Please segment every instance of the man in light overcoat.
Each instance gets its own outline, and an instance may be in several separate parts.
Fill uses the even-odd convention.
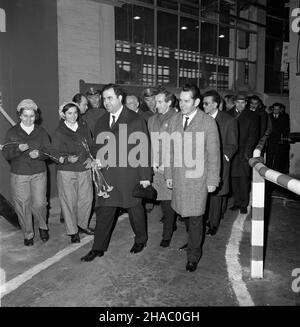
[[[204,224],[203,215],[205,211],[206,203],[208,192],[214,192],[219,184],[220,164],[220,145],[218,131],[216,123],[213,119],[198,109],[200,101],[200,92],[197,86],[187,84],[182,87],[180,95],[180,106],[181,112],[177,113],[170,121],[169,126],[170,140],[169,145],[170,163],[169,167],[165,166],[165,175],[167,186],[173,190],[171,205],[174,210],[185,219],[187,225],[188,235],[187,258],[186,270],[190,272],[195,271],[202,254],[202,245],[204,238]]]

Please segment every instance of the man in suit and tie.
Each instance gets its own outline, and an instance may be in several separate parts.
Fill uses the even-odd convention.
[[[167,186],[173,190],[172,195],[171,206],[186,222],[188,233],[187,258],[186,270],[192,272],[196,270],[199,261],[202,255],[202,246],[204,238],[204,222],[203,217],[206,205],[207,194],[215,191],[220,179],[220,146],[217,126],[215,121],[198,108],[200,101],[200,91],[196,85],[185,84],[182,88],[180,94],[180,104],[181,112],[176,113],[170,120],[168,130],[171,136],[175,136],[168,149],[170,154],[170,166],[165,160],[165,167],[164,172],[166,180]]]
[[[237,124],[233,117],[232,117],[227,113],[218,109],[221,102],[221,97],[217,91],[212,90],[207,92],[203,95],[203,106],[205,113],[211,116],[216,121],[219,133],[220,141],[221,169],[220,174],[221,180],[219,186],[215,192],[209,194],[207,206],[207,224],[209,228],[206,234],[215,235],[219,226],[221,218],[223,217],[227,199],[226,195],[229,193],[229,183],[231,159],[232,159],[238,147],[238,135]]]
[[[247,207],[249,203],[249,198],[251,174],[251,168],[248,162],[253,155],[253,151],[259,140],[260,125],[258,115],[246,108],[246,96],[242,93],[238,93],[235,101],[236,107],[227,112],[237,120],[239,137],[238,150],[233,157],[231,167],[231,181],[234,204],[230,209],[232,210],[236,210],[240,209],[240,213],[245,214],[247,213]]]
[[[150,183],[152,172],[150,158],[150,150],[149,137],[145,121],[137,114],[123,105],[124,97],[123,91],[116,84],[108,84],[103,89],[102,93],[104,105],[107,111],[97,122],[95,128],[95,140],[92,150],[92,154],[103,162],[115,152],[116,157],[111,160],[116,164],[110,164],[109,169],[102,169],[103,175],[109,185],[114,186],[108,198],[98,196],[96,200],[96,222],[94,242],[91,250],[88,254],[81,258],[82,261],[92,261],[97,257],[101,257],[107,249],[116,214],[117,208],[123,208],[128,211],[130,223],[135,235],[134,243],[130,251],[132,253],[140,253],[146,245],[147,240],[146,223],[144,209],[140,198],[132,197],[133,190],[138,183],[142,184],[146,188]],[[131,161],[130,151],[137,145],[129,141],[129,137],[138,134],[144,136],[144,142],[143,147],[147,149],[146,164],[135,165]],[[110,138],[114,138],[113,147],[107,147],[107,144],[111,141]]]

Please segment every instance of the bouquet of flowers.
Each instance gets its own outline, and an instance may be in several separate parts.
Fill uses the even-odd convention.
[[[90,152],[86,139],[82,140],[82,144],[87,152],[89,156],[89,158],[86,162],[87,164],[86,168],[91,168],[93,181],[95,185],[97,195],[104,198],[108,198],[111,196],[107,193],[113,190],[113,186],[110,186],[105,179],[101,171],[103,168],[100,159],[95,159]],[[109,166],[107,166],[106,169],[109,169]]]

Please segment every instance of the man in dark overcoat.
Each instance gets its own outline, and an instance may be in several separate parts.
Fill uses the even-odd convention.
[[[141,184],[145,187],[149,185],[152,176],[152,172],[150,158],[150,151],[149,136],[145,121],[137,114],[123,105],[124,95],[121,89],[114,84],[109,84],[104,87],[102,92],[104,105],[107,111],[96,123],[94,132],[95,138],[94,144],[92,150],[93,156],[100,160],[102,165],[108,167],[101,170],[106,181],[113,189],[107,193],[109,197],[98,196],[95,203],[96,219],[95,235],[92,250],[80,260],[85,261],[91,261],[98,257],[103,256],[107,249],[116,214],[117,208],[123,208],[128,211],[130,223],[135,235],[135,240],[130,252],[135,253],[141,252],[145,246],[147,241],[146,222],[144,209],[140,198],[133,197],[133,191],[136,185]]]
[[[259,139],[259,132],[260,126],[258,116],[246,108],[246,97],[243,93],[239,93],[236,97],[235,101],[236,107],[227,112],[236,119],[238,126],[239,140],[238,149],[233,158],[231,168],[231,178],[232,190],[234,201],[234,205],[229,209],[234,210],[240,209],[241,214],[247,214],[247,207],[249,203],[249,197],[251,174],[251,168],[249,165],[248,160],[253,157],[253,152]]]
[[[266,163],[268,167],[275,170],[288,175],[289,165],[289,143],[285,140],[289,137],[290,129],[289,115],[281,112],[282,103],[274,103],[272,107],[273,112],[269,116],[271,121],[272,127],[272,131],[268,139],[267,149],[266,154]]]
[[[203,95],[203,107],[205,112],[213,118],[215,119],[218,128],[220,140],[220,149],[221,169],[220,173],[221,181],[216,191],[209,194],[206,214],[207,218],[207,224],[209,228],[206,234],[215,235],[219,226],[221,218],[224,214],[224,211],[226,207],[227,194],[229,193],[230,173],[230,169],[231,161],[238,147],[238,134],[237,123],[235,119],[227,113],[218,109],[221,102],[221,98],[217,91],[212,90],[207,92]]]

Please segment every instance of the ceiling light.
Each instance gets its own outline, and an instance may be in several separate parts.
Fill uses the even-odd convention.
[[[225,35],[224,34],[220,34],[219,37],[220,38],[225,38]]]
[[[187,26],[183,26],[182,25],[181,30],[187,30],[189,28]]]
[[[136,20],[140,20],[142,18],[139,16],[134,16],[133,19]]]

